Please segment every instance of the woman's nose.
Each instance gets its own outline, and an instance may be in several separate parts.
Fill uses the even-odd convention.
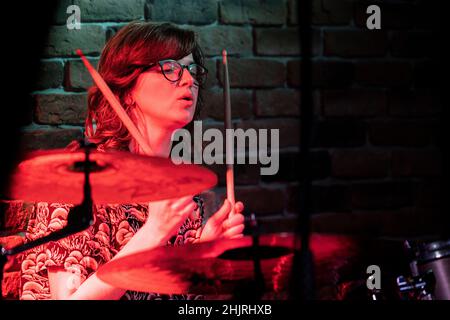
[[[193,85],[195,81],[193,77],[190,72],[186,69],[183,72],[182,76],[180,80],[180,85],[184,85],[193,86]]]

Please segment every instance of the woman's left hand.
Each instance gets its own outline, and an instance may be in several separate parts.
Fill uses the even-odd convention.
[[[226,198],[224,203],[220,209],[216,213],[210,217],[204,226],[200,231],[201,232],[199,240],[201,242],[216,240],[221,239],[219,238],[231,239],[243,237],[244,223],[244,217],[242,213],[244,209],[244,206],[242,202],[236,202],[234,208],[234,213],[230,218],[229,216],[231,209],[231,204]]]

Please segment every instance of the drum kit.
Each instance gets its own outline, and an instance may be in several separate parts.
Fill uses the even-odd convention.
[[[316,293],[315,298],[320,300],[389,299],[425,300],[436,299],[450,299],[450,240],[443,241],[394,243],[373,241],[373,239],[339,234],[313,233],[305,237],[306,232],[302,232],[302,237],[295,233],[280,233],[264,234],[259,231],[257,220],[252,213],[246,236],[236,239],[222,239],[173,247],[160,247],[115,259],[101,266],[97,272],[98,277],[105,282],[124,289],[165,294],[202,294],[208,299],[265,300],[289,300],[298,298],[299,283],[310,284],[305,278],[313,278]],[[50,241],[55,241],[88,228],[93,222],[93,204],[134,203],[154,201],[201,193],[217,184],[217,176],[208,169],[192,164],[173,164],[170,159],[138,155],[127,152],[99,152],[82,142],[79,151],[56,150],[35,152],[26,156],[12,175],[9,194],[10,199],[80,204],[74,207],[69,213],[67,226],[44,237],[10,249],[0,248],[0,282],[6,258]],[[151,150],[102,78],[78,49],[79,54],[98,87],[129,131],[144,151]],[[224,73],[225,127],[231,127],[229,89],[226,50],[223,54]],[[234,189],[233,166],[227,164],[227,199],[234,204]],[[381,274],[367,275],[368,266],[378,268]],[[372,279],[381,277],[381,284],[374,287],[368,284]],[[307,252],[308,258],[298,261],[299,253]],[[227,156],[231,154],[227,142]],[[308,250],[304,251],[301,241]]]
[[[289,300],[294,278],[293,261],[294,254],[299,248],[296,234],[290,233],[259,234],[254,227],[251,234],[238,239],[222,239],[173,247],[167,246],[140,252],[114,260],[100,267],[97,273],[99,278],[116,287],[143,292],[157,292],[163,294],[201,294],[210,299],[238,299]],[[217,182],[217,176],[207,169],[196,165],[175,165],[168,159],[137,155],[125,152],[98,152],[86,146],[78,151],[55,150],[31,153],[21,162],[12,176],[10,198],[31,201],[41,201],[75,203],[83,202],[81,208],[86,209],[94,203],[132,203],[165,199],[201,192],[214,186]],[[405,242],[405,250],[380,247],[380,243],[371,242],[360,237],[333,234],[313,233],[310,238],[310,246],[314,257],[315,279],[317,289],[317,299],[349,300],[354,299],[404,299],[413,300],[436,299],[450,299],[450,241],[419,243]],[[71,210],[67,227],[44,238],[9,250],[2,249],[2,257],[18,253],[49,241],[54,241],[90,226],[93,211],[76,216],[77,210]],[[366,285],[368,263],[379,264],[385,278],[381,290],[369,290]],[[409,266],[410,275],[391,278],[397,272],[407,272],[406,268],[390,268],[386,261],[392,262],[392,257],[399,257],[405,255],[404,266]],[[375,246],[383,251],[376,255]],[[387,274],[386,269],[393,273]]]

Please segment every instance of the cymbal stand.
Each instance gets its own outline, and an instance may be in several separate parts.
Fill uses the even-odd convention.
[[[259,231],[257,226],[257,222],[254,213],[251,213],[250,226],[252,234],[252,246],[250,252],[252,256],[253,262],[254,278],[247,281],[243,281],[241,285],[236,288],[234,293],[233,300],[249,300],[254,301],[261,300],[266,288],[261,266],[261,248],[259,244]]]
[[[90,150],[93,146],[89,145],[85,145],[83,140],[80,145],[84,149],[85,157],[84,161],[75,164],[76,169],[84,171],[84,176],[83,199],[82,203],[72,208],[69,213],[66,227],[63,228],[48,235],[30,242],[20,245],[10,249],[7,249],[0,246],[0,301],[3,297],[2,290],[3,270],[8,256],[12,256],[46,243],[52,241],[56,241],[84,230],[90,226],[93,222],[93,204],[91,188],[89,177],[93,163],[89,159]]]

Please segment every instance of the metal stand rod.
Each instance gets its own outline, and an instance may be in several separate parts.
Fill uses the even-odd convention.
[[[310,249],[310,235],[311,193],[310,158],[309,151],[311,143],[313,115],[312,80],[312,40],[311,19],[312,9],[311,0],[304,1],[299,1],[298,8],[298,12],[300,24],[300,42],[302,50],[301,75],[302,90],[300,107],[300,152],[301,166],[299,171],[297,172],[299,181],[299,206],[297,232],[300,235],[300,251],[297,250],[299,247],[296,243],[293,264],[291,296],[293,299],[308,300],[315,300],[315,285],[314,264],[313,255]]]
[[[259,244],[259,230],[258,230],[255,216],[252,212],[251,218],[250,225],[252,236],[252,245],[250,251],[252,257],[253,265],[253,279],[241,281],[240,285],[236,287],[234,291],[233,300],[258,301],[262,298],[266,289],[264,276],[262,271],[261,264],[262,255],[261,252],[261,248]]]

